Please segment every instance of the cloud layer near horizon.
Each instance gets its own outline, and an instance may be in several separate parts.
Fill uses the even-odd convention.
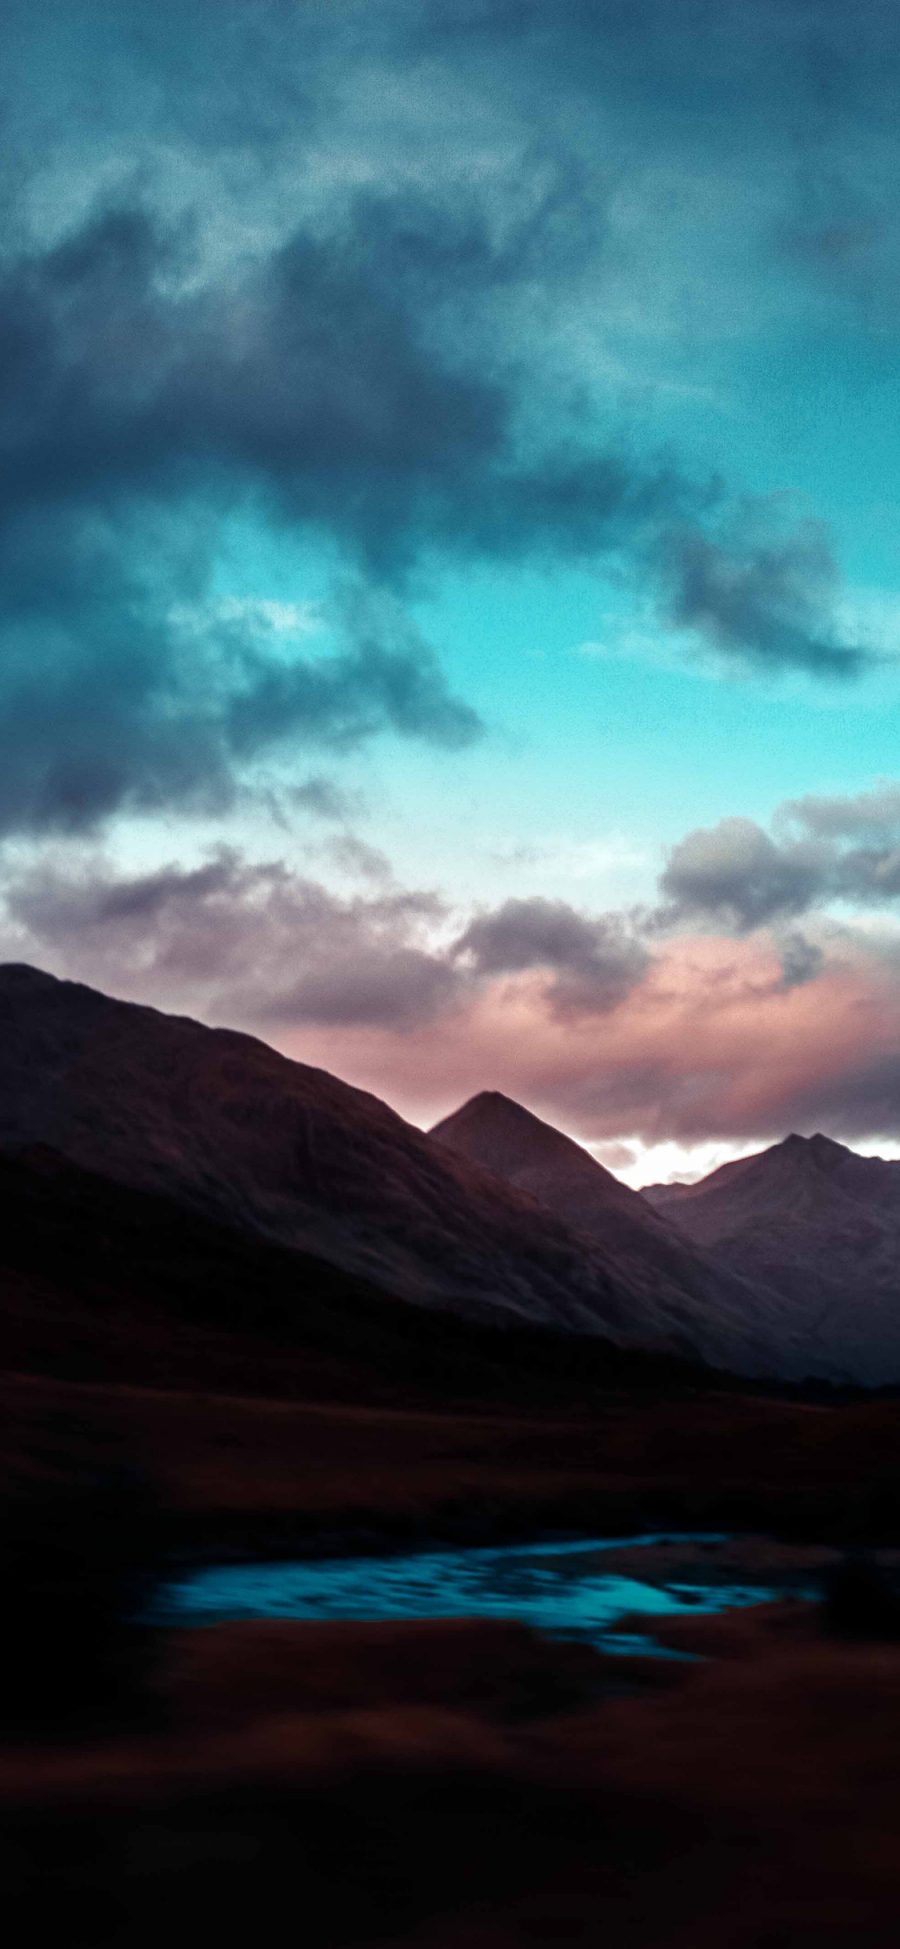
[[[353,861],[366,889],[341,896],[278,861],[258,864],[225,847],[194,868],[167,867],[130,877],[98,856],[74,862],[57,851],[29,861],[7,885],[0,951],[5,959],[35,959],[115,992],[254,1030],[296,1056],[334,1069],[427,1121],[477,1089],[495,1087],[517,1095],[594,1143],[627,1138],[644,1143],[763,1140],[822,1124],[837,1136],[900,1138],[900,930],[888,917],[878,929],[848,908],[840,921],[824,907],[835,894],[870,890],[872,850],[860,882],[855,841],[861,835],[889,850],[900,811],[900,788],[889,784],[859,797],[785,805],[774,822],[816,834],[816,855],[782,853],[778,841],[747,820],[732,819],[677,844],[661,877],[659,907],[593,916],[562,901],[511,899],[463,918],[433,893],[401,889],[381,859]],[[354,859],[354,835],[342,839]]]

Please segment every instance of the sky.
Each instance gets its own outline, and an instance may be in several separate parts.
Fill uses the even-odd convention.
[[[900,202],[900,29],[887,0],[248,0],[60,0],[51,9],[4,0],[0,291],[0,953],[141,1001],[247,1031],[376,1093],[424,1126],[480,1088],[502,1089],[569,1131],[632,1183],[698,1173],[799,1129],[900,1156]]]

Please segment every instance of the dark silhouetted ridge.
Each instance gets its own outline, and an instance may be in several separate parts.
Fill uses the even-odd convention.
[[[763,1331],[777,1332],[782,1342],[779,1356],[788,1372],[792,1356],[788,1337],[776,1323],[777,1310],[766,1292],[749,1288],[696,1249],[685,1250],[685,1242],[662,1215],[596,1161],[583,1147],[516,1102],[497,1092],[480,1092],[433,1128],[431,1136],[450,1150],[491,1171],[518,1190],[529,1194],[603,1250],[624,1277],[651,1295],[667,1293],[671,1303],[704,1312],[712,1336],[718,1319],[737,1311]]]
[[[684,1235],[751,1283],[763,1283],[780,1294],[785,1315],[807,1346],[810,1371],[874,1386],[900,1379],[900,1163],[862,1156],[819,1131],[808,1137],[793,1133],[764,1152],[726,1164],[695,1185],[680,1187],[674,1196],[655,1196],[658,1208]]]
[[[15,1154],[42,1145],[84,1171],[132,1189],[155,1193],[228,1227],[258,1236],[357,1276],[388,1295],[426,1306],[448,1307],[477,1318],[526,1322],[605,1336],[619,1345],[647,1347],[747,1372],[771,1371],[775,1357],[765,1321],[734,1282],[708,1294],[622,1254],[596,1232],[588,1235],[532,1195],[412,1128],[376,1098],[317,1069],[289,1061],[250,1036],[214,1029],[107,997],[26,967],[0,967],[0,1152]],[[641,1202],[609,1179],[608,1197]],[[682,1240],[670,1233],[673,1252],[690,1255]],[[518,1108],[499,1100],[504,1122]],[[608,1177],[573,1145],[589,1170]]]

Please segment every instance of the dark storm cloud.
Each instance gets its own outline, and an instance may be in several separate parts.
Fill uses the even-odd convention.
[[[614,253],[609,204],[634,159],[598,133],[596,86],[652,103],[663,147],[714,75],[716,131],[744,88],[753,101],[767,35],[797,53],[814,34],[805,8],[766,5],[762,43],[738,7],[509,4],[283,6],[201,6],[27,11],[15,1],[7,116],[7,240],[0,266],[0,827],[88,826],[123,807],[226,806],[275,739],[350,747],[386,728],[452,746],[477,736],[478,723],[397,613],[322,660],[301,648],[287,657],[233,625],[197,645],[176,613],[202,601],[215,557],[217,523],[229,512],[285,537],[312,532],[370,581],[396,586],[426,558],[623,560],[650,575],[667,622],[712,644],[725,660],[834,678],[860,674],[869,657],[835,627],[836,576],[828,542],[813,526],[765,535],[738,513],[726,524],[729,490],[616,431],[618,404],[544,368],[541,331],[570,282],[596,312]],[[414,107],[394,132],[388,83]],[[841,39],[839,11],[826,7],[814,31]],[[124,158],[119,191],[110,192],[114,156]],[[811,64],[810,114],[822,112]]]
[[[559,456],[542,470],[515,469],[505,434],[511,403],[497,382],[464,375],[424,343],[395,278],[367,275],[355,229],[329,248],[303,232],[223,289],[195,291],[188,282],[189,239],[163,236],[142,211],[103,212],[64,243],[7,265],[0,287],[0,443],[6,463],[0,493],[0,620],[5,763],[0,791],[0,824],[7,829],[88,826],[121,807],[182,803],[212,809],[228,803],[244,764],[289,737],[348,748],[385,727],[450,746],[468,743],[480,729],[473,711],[450,695],[432,653],[384,596],[344,600],[345,648],[329,659],[277,656],[233,620],[200,655],[176,614],[199,595],[205,572],[203,507],[255,491],[281,522],[307,520],[332,530],[381,572],[437,533],[466,548],[524,549],[533,538],[587,553],[616,519],[636,517],[677,492],[667,478],[638,484],[619,461]],[[408,211],[390,231],[391,249],[425,248],[421,212],[412,230]],[[378,228],[370,208],[369,249],[378,251]]]
[[[229,803],[246,763],[290,739],[347,749],[384,728],[452,747],[471,741],[480,731],[474,711],[450,695],[434,656],[394,604],[356,590],[339,603],[340,648],[332,656],[278,655],[241,620],[222,621],[203,639],[183,618],[202,593],[208,565],[205,508],[253,482],[280,508],[327,522],[340,507],[364,555],[396,550],[410,499],[428,476],[491,444],[496,416],[492,389],[457,377],[419,351],[386,299],[365,291],[355,274],[306,237],[296,237],[238,290],[184,294],[180,237],[168,240],[137,210],[102,213],[66,243],[7,266],[0,285],[0,623],[3,766],[0,775],[0,828],[87,827],[123,806],[193,805],[210,811]]]
[[[581,155],[545,138],[530,144],[522,155],[515,184],[490,197],[464,180],[453,181],[439,194],[404,185],[390,193],[370,187],[353,196],[345,231],[345,249],[370,282],[420,305],[424,300],[451,301],[472,290],[483,291],[554,277],[565,278],[601,255],[607,239],[607,182]]]
[[[232,620],[200,657],[177,617],[203,590],[208,543],[204,509],[255,493],[280,523],[310,521],[333,532],[382,574],[436,535],[467,549],[525,550],[530,541],[589,553],[617,520],[638,518],[681,491],[665,476],[637,483],[621,461],[559,454],[542,469],[516,466],[505,432],[512,404],[497,381],[466,376],[422,341],[415,320],[383,272],[368,279],[350,239],[328,248],[302,232],[235,283],[198,293],[185,281],[184,236],[167,240],[139,210],[106,211],[61,245],[8,265],[0,286],[0,442],[6,463],[0,495],[0,625],[4,654],[0,700],[9,759],[0,788],[0,822],[5,828],[89,825],[124,805],[227,804],[243,764],[288,737],[350,747],[385,727],[450,746],[468,743],[480,729],[473,711],[450,695],[432,653],[384,596],[344,600],[346,646],[333,658],[276,657]]]
[[[285,665],[247,639],[245,626],[221,624],[217,635],[244,681],[230,689],[222,709],[229,750],[238,757],[251,756],[298,730],[336,749],[359,744],[386,725],[400,733],[452,749],[468,745],[480,734],[480,720],[469,706],[451,696],[431,648],[391,597],[348,584],[332,606],[332,623],[341,630],[346,646],[339,655],[317,660],[296,658]]]
[[[465,262],[489,283],[522,272],[522,235],[491,242],[472,217],[405,194],[358,197],[324,239],[300,229],[266,257],[194,290],[186,237],[169,238],[138,209],[106,211],[61,246],[10,265],[0,286],[0,343],[4,350],[0,430],[9,465],[6,506],[107,508],[120,497],[261,494],[270,517],[321,526],[381,573],[397,570],[427,544],[510,554],[544,546],[565,554],[597,554],[645,528],[704,510],[715,490],[692,481],[671,463],[639,464],[621,444],[554,439],[540,451],[522,451],[515,431],[523,374],[480,366],[478,339],[450,350],[433,328],[434,289],[456,294]]]
[[[508,900],[495,910],[478,915],[456,943],[456,953],[482,975],[513,974],[534,968],[554,971],[546,992],[553,1007],[561,1013],[601,1011],[613,1008],[640,982],[650,961],[646,950],[617,916],[583,916],[566,903],[538,898]]]
[[[280,657],[237,621],[219,624],[216,645],[194,643],[176,613],[203,589],[205,532],[196,497],[221,499],[231,475],[254,477],[284,504],[299,501],[324,520],[335,495],[349,508],[348,522],[380,546],[410,480],[431,463],[451,466],[461,444],[490,439],[491,399],[476,387],[435,370],[400,330],[392,337],[377,295],[365,315],[360,292],[309,239],[295,239],[241,292],[184,296],[179,280],[181,239],[165,240],[139,210],[107,211],[59,247],[9,266],[0,286],[0,442],[6,463],[0,493],[0,623],[4,654],[0,701],[7,759],[0,784],[0,822],[5,828],[88,825],[122,805],[226,804],[242,763],[288,738],[352,747],[384,727],[453,747],[478,735],[476,714],[449,694],[433,654],[394,606],[358,594],[341,602],[342,649],[332,658]],[[164,533],[159,511],[174,500],[178,516]]]
[[[480,728],[474,712],[449,692],[434,654],[393,605],[372,601],[361,591],[337,601],[331,620],[331,648],[312,655],[296,648],[289,658],[247,619],[196,623],[189,605],[196,592],[191,552],[150,522],[128,526],[61,514],[53,520],[9,523],[0,540],[0,571],[10,569],[0,600],[0,831],[88,830],[119,809],[151,810],[176,805],[211,812],[232,804],[249,764],[314,748],[347,751],[384,729],[453,749],[473,740]],[[327,802],[320,784],[312,796],[320,813]]]
[[[322,242],[302,229],[241,275],[191,291],[178,277],[178,246],[138,209],[105,211],[62,245],[9,266],[0,288],[0,349],[3,353],[0,428],[7,463],[5,504],[21,507],[33,502],[107,506],[117,493],[177,492],[194,485],[214,494],[236,481],[266,491],[282,515],[342,524],[364,553],[375,558],[401,545],[416,493],[452,492],[457,470],[495,455],[503,441],[508,402],[496,384],[462,372],[424,344],[402,301],[356,262],[352,233]]]
[[[820,525],[809,522],[787,534],[758,534],[759,507],[746,522],[735,524],[725,540],[691,527],[665,534],[656,553],[664,590],[664,614],[677,627],[696,631],[725,657],[772,671],[796,668],[822,678],[854,678],[875,658],[868,649],[842,639],[833,620],[840,579],[828,539]]]

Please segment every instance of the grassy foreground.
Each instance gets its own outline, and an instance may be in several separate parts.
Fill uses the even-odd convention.
[[[707,1661],[630,1671],[630,1693],[604,1697],[605,1661],[586,1650],[546,1646],[510,1625],[243,1626],[172,1635],[161,1650],[156,1681],[158,1718],[152,1726],[69,1748],[7,1747],[0,1758],[4,1891],[26,1898],[33,1924],[70,1943],[120,1943],[143,1949],[168,1936],[235,1944],[293,1936],[309,1945],[406,1944],[411,1949],[506,1949],[509,1944],[574,1942],[660,1949],[759,1949],[760,1945],[892,1943],[900,1891],[896,1836],[900,1805],[896,1744],[900,1723],[900,1649],[829,1641],[797,1606],[778,1606],[730,1619],[670,1627],[683,1649],[698,1643]]]
[[[893,1399],[796,1399],[607,1348],[423,1315],[335,1272],[33,1159],[0,1166],[0,1273],[4,1294],[0,1421],[0,1550],[7,1570],[0,1647],[0,1871],[8,1904],[25,1903],[33,1939],[154,1949],[166,1938],[232,1944],[295,1938],[313,1949],[508,1949],[514,1944],[579,1942],[616,1949],[749,1949],[894,1943],[899,1902],[900,1647],[829,1638],[815,1614],[789,1606],[669,1627],[704,1662],[664,1664],[547,1643],[510,1624],[248,1625],[156,1633],[130,1623],[151,1575],[176,1558],[378,1548],[442,1537],[479,1542],[556,1529],[627,1535],[648,1527],[758,1529],[795,1539],[896,1543],[900,1534],[900,1408]]]

